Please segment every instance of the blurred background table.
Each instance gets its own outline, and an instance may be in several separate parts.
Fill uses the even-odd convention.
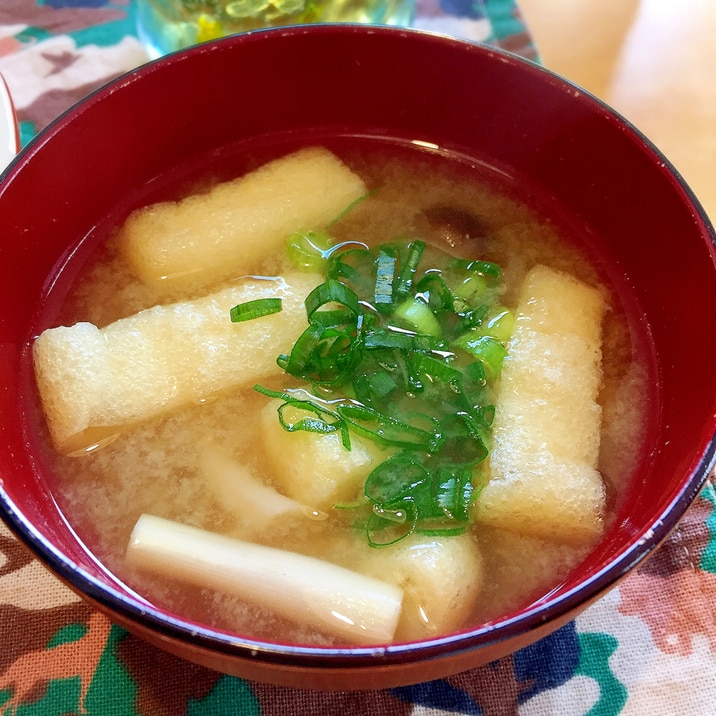
[[[716,216],[716,84],[714,76],[716,65],[716,4],[711,0],[536,0],[521,0],[520,8],[540,52],[543,64],[607,101],[643,131],[670,159],[694,190],[711,217]]]
[[[96,614],[33,560],[2,526],[0,533],[0,712],[57,716],[85,712],[101,716],[130,715],[255,716],[385,714],[400,716],[440,716],[444,714],[550,716],[640,714],[711,714],[716,700],[716,494],[710,482],[677,530],[652,560],[573,622],[546,639],[507,658],[448,679],[388,691],[326,694],[271,687],[217,674],[158,652]],[[494,44],[535,60],[534,40],[543,63],[614,105],[653,140],[689,181],[707,209],[716,215],[716,166],[714,162],[716,86],[711,77],[716,51],[711,35],[716,19],[716,2],[701,0],[521,0],[518,9],[512,0],[420,0],[416,25]],[[148,60],[134,33],[130,0],[3,0],[0,9],[0,68],[17,102],[24,143],[65,109],[104,82]]]

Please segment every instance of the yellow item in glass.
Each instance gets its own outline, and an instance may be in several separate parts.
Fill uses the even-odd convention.
[[[227,35],[268,27],[313,23],[337,23],[344,22],[410,26],[415,12],[416,0],[137,0],[136,13],[138,34],[151,57],[156,57],[203,42]]]

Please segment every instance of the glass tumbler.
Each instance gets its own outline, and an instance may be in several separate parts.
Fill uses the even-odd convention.
[[[138,35],[151,57],[155,58],[173,51],[230,34],[267,27],[326,22],[345,22],[402,25],[408,26],[413,20],[416,0],[136,0],[136,14]]]

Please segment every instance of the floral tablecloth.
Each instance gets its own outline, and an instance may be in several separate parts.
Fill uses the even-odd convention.
[[[547,638],[507,658],[451,678],[386,691],[318,693],[268,686],[222,675],[162,653],[107,621],[55,579],[0,524],[0,714],[58,715],[86,713],[104,716],[134,715],[252,716],[385,714],[427,716],[446,714],[547,716],[565,714],[716,714],[716,492],[710,482],[671,538],[648,563],[574,621]],[[105,82],[147,61],[147,54],[136,38],[131,0],[2,0],[0,7],[0,72],[6,79],[16,103],[24,144],[61,112]],[[486,41],[535,60],[536,52],[513,0],[419,0],[415,26]]]

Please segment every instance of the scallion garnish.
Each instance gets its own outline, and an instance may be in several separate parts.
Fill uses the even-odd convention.
[[[326,233],[311,231],[295,231],[288,237],[287,250],[289,259],[297,266],[304,269],[318,271],[322,270],[325,263],[328,259],[332,241]]]
[[[230,317],[232,322],[241,322],[258,318],[280,312],[282,309],[282,300],[279,298],[264,298],[250,301],[235,306],[230,309]]]
[[[441,535],[459,534],[469,526],[470,509],[481,487],[481,464],[488,455],[494,408],[494,391],[514,323],[512,313],[499,303],[501,268],[490,261],[456,259],[420,241],[399,241],[370,248],[347,242],[341,251],[327,248],[333,242],[309,231],[293,236],[304,249],[307,243],[317,249],[326,279],[305,300],[308,325],[289,353],[278,357],[279,366],[306,386],[294,391],[275,391],[256,385],[258,392],[282,400],[278,417],[285,430],[339,434],[344,447],[350,451],[352,434],[373,442],[385,451],[385,458],[366,479],[363,499],[339,507],[356,510],[372,546],[393,544],[414,532]]]
[[[409,244],[408,250],[408,254],[399,273],[394,290],[396,300],[401,300],[406,298],[411,292],[418,266],[425,248],[425,243],[421,241],[415,241]]]
[[[442,332],[440,323],[428,304],[421,296],[415,296],[405,300],[395,308],[393,315],[396,320],[406,324],[417,333],[437,337],[441,336]]]
[[[473,272],[485,275],[495,279],[499,278],[501,274],[501,267],[495,263],[482,260],[475,260],[453,259],[452,266],[456,268],[463,269],[469,272]]]
[[[354,314],[358,316],[360,312],[358,303],[359,303],[357,295],[347,286],[339,281],[330,279],[325,282],[317,286],[308,296],[305,300],[305,304],[308,318],[310,321],[314,313],[324,306],[334,303],[339,304],[347,308]]]
[[[387,247],[382,247],[379,251],[376,260],[376,275],[374,297],[374,305],[380,311],[385,311],[390,309],[393,304],[393,295],[395,275],[397,260],[395,253]]]

